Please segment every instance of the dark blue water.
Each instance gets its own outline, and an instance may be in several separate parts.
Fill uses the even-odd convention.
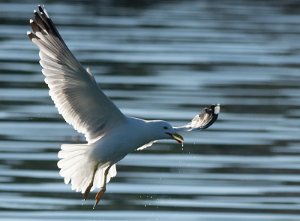
[[[58,114],[49,96],[38,62],[38,49],[27,39],[26,31],[30,29],[29,22],[37,3],[22,1],[0,2],[0,220],[139,220],[234,221],[247,220],[298,221],[300,217],[300,95],[300,3],[296,1],[208,1],[140,1],[137,7],[132,2],[86,1],[72,4],[48,1],[44,2],[48,11],[70,48],[85,67],[90,67],[106,94],[128,115],[150,119],[165,119],[176,125],[185,124],[203,107],[213,103],[221,103],[222,111],[219,120],[206,131],[186,134],[184,148],[171,141],[160,142],[143,151],[131,153],[117,165],[118,175],[107,185],[107,192],[97,209],[92,211],[93,199],[83,203],[80,194],[73,192],[58,174],[57,153],[62,143],[84,142],[83,137],[75,132]]]

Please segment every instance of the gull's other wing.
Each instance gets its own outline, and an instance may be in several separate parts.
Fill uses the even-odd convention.
[[[137,151],[143,150],[151,146],[155,143],[157,142],[157,140],[153,140],[155,141],[152,141],[136,149],[139,150]]]
[[[194,117],[189,123],[183,126],[178,127],[174,127],[175,130],[180,131],[191,131],[205,129],[212,125],[217,119],[220,111],[220,105],[218,104],[214,105],[212,105],[209,107],[204,108],[201,112]]]
[[[50,90],[49,94],[54,102],[59,112],[69,124],[70,124],[79,132],[83,133],[90,144],[98,139],[103,135],[104,131],[125,120],[125,116],[121,112],[114,104],[101,90],[98,86],[93,76],[90,71],[84,69],[67,47],[52,21],[43,7],[39,6],[38,11],[34,11],[34,19],[29,20],[33,31],[27,33],[31,41],[38,46],[39,50],[40,62],[44,76]]]

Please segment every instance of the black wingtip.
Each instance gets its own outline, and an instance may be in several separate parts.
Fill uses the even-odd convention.
[[[61,42],[61,43],[65,45],[65,44],[63,40],[55,26],[47,12],[44,5],[38,5],[36,10],[34,10],[34,15],[30,22],[32,30],[30,35],[29,33],[28,35],[30,39],[30,40],[35,39],[39,40],[42,39],[36,36],[40,36],[40,34],[44,36],[50,36],[56,38],[58,38]]]
[[[42,6],[43,5],[38,5],[38,9],[40,13],[44,13],[45,15],[45,9],[44,5]]]
[[[220,104],[214,104],[209,107],[204,108],[204,111],[209,114],[211,114],[218,115],[220,112]]]
[[[215,104],[205,108],[204,109],[199,115],[198,114],[199,118],[203,117],[203,119],[206,114],[211,117],[209,117],[205,116],[207,117],[205,118],[210,120],[205,123],[207,124],[205,124],[200,128],[202,129],[206,129],[212,125],[218,118],[218,116],[220,112],[220,104]]]
[[[41,30],[34,20],[32,19],[30,19],[30,23],[33,33],[36,33],[37,31],[41,31]]]
[[[38,39],[38,37],[33,33],[29,31],[28,30],[27,35],[32,42],[32,39],[36,39],[34,38]]]

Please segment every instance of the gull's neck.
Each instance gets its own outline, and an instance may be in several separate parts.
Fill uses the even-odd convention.
[[[151,141],[160,139],[157,135],[154,125],[155,121],[150,121],[138,118],[132,117],[128,117],[128,121],[131,126],[132,124],[134,128],[136,128],[135,132],[137,136],[138,136],[146,143],[151,142]]]

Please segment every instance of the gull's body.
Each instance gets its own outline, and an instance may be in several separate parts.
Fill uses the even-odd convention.
[[[155,138],[156,140],[169,138],[169,135],[159,134],[154,134],[152,129],[157,129],[157,125],[150,121],[143,121],[145,120],[129,117],[127,117],[126,121],[122,124],[117,125],[110,133],[108,133],[94,143],[90,144],[89,154],[91,159],[96,161],[102,165],[112,165],[116,163],[126,156],[129,153],[150,142]],[[165,125],[168,123],[160,120],[160,123]],[[124,136],[124,131],[127,131],[126,136]]]
[[[106,189],[106,183],[109,182],[110,178],[116,175],[116,163],[126,156],[129,153],[137,149],[143,149],[152,145],[155,141],[163,139],[173,139],[182,144],[183,138],[176,132],[204,129],[210,126],[217,118],[220,109],[220,105],[213,105],[209,108],[205,108],[200,114],[196,115],[190,123],[180,127],[172,127],[168,122],[160,120],[151,121],[125,116],[115,105],[102,91],[97,84],[92,74],[89,70],[85,70],[69,50],[44,8],[39,6],[38,11],[34,11],[34,20],[30,20],[32,32],[28,32],[28,36],[33,43],[37,45],[39,49],[40,63],[43,68],[42,71],[49,88],[49,93],[59,112],[70,125],[86,136],[87,144],[63,144],[58,154],[59,159],[58,166],[60,169],[60,175],[64,177],[65,184],[71,182],[72,188],[83,193],[83,198],[86,199],[90,191],[96,188],[101,188],[96,197],[96,206]]]

